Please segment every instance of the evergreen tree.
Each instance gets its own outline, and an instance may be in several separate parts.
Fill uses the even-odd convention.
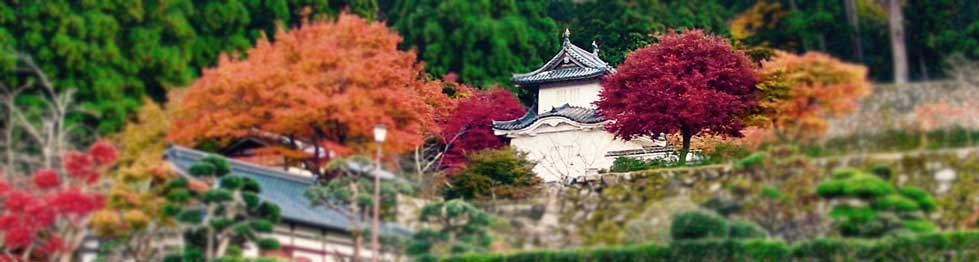
[[[572,30],[571,40],[581,46],[590,46],[593,41],[599,45],[601,58],[612,65],[616,65],[624,61],[626,54],[634,50],[654,42],[654,36],[671,30],[700,29],[713,34],[728,35],[726,22],[733,14],[715,0],[677,1],[636,0],[610,0],[606,1],[559,1],[551,6],[573,6],[573,15],[566,21],[557,20]]]
[[[176,219],[184,235],[185,245],[182,254],[169,255],[167,261],[203,261],[235,254],[247,244],[254,244],[261,249],[277,249],[280,245],[275,239],[263,237],[259,234],[272,232],[274,224],[280,221],[280,210],[278,206],[260,199],[261,185],[256,181],[247,177],[229,175],[230,167],[224,158],[213,156],[208,156],[198,160],[188,171],[195,179],[191,180],[183,178],[171,180],[165,185],[164,192],[169,203],[163,209],[164,214]]]
[[[388,13],[388,21],[404,38],[403,47],[416,49],[419,54],[419,59],[425,61],[428,72],[440,77],[450,72],[457,74],[461,82],[479,86],[498,84],[509,86],[509,77],[514,73],[529,72],[544,63],[558,46],[558,29],[554,22],[547,17],[547,1],[539,0],[518,1],[464,0],[404,0],[396,2]]]

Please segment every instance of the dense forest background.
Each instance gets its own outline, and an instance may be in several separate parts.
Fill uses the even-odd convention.
[[[85,113],[74,114],[73,121],[88,123],[92,133],[104,134],[119,131],[146,97],[164,102],[168,90],[188,85],[205,68],[215,65],[220,54],[240,55],[262,37],[273,36],[275,31],[301,26],[304,19],[329,19],[344,11],[385,23],[404,37],[402,49],[414,49],[434,79],[452,73],[461,82],[480,87],[500,85],[520,94],[508,81],[510,74],[529,71],[543,63],[560,47],[560,34],[568,27],[572,42],[587,49],[596,43],[603,59],[613,64],[621,63],[628,52],[655,41],[658,34],[671,30],[697,28],[729,38],[738,47],[762,58],[769,49],[780,49],[794,52],[821,51],[848,61],[867,65],[873,81],[893,82],[895,64],[891,48],[897,44],[906,47],[908,77],[913,81],[945,78],[951,58],[979,59],[979,2],[968,0],[693,0],[681,1],[659,0],[330,0],[247,0],[201,1],[189,0],[23,1],[17,0],[0,3],[0,76],[5,84],[27,81],[16,68],[14,55],[30,56],[60,89],[75,88]],[[903,41],[892,41],[889,27],[895,18],[904,29]],[[33,103],[28,95],[21,103]]]

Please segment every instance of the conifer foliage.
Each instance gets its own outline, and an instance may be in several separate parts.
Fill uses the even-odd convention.
[[[172,254],[167,257],[165,261],[206,261],[200,258],[213,259],[233,255],[252,243],[262,250],[279,248],[279,243],[274,239],[261,237],[261,233],[271,233],[274,225],[280,221],[280,208],[274,204],[260,199],[261,185],[253,179],[241,176],[231,176],[228,162],[223,157],[207,156],[197,161],[189,170],[190,175],[195,176],[193,180],[182,178],[169,181],[164,190],[169,202],[163,209],[164,214],[175,219],[184,233],[185,243],[183,254]]]
[[[96,191],[96,183],[109,166],[113,164],[117,157],[116,149],[108,142],[101,141],[92,145],[87,152],[69,151],[63,157],[61,170],[48,168],[36,170],[32,176],[28,177],[6,174],[0,180],[0,201],[3,205],[0,209],[0,234],[3,238],[0,257],[0,261],[68,261],[72,254],[80,245],[86,233],[85,229],[92,213],[103,207],[105,200],[103,195]]]
[[[726,39],[706,34],[702,31],[696,30],[680,33],[669,33],[660,38],[658,43],[640,49],[628,55],[624,63],[617,68],[617,72],[603,79],[603,89],[596,104],[604,117],[613,121],[606,128],[620,138],[633,138],[641,136],[655,137],[662,133],[680,133],[683,138],[681,156],[686,156],[689,149],[690,138],[702,132],[725,135],[738,136],[743,126],[741,119],[754,104],[755,80],[751,63],[743,53],[734,51]],[[686,157],[680,157],[680,164],[685,163]]]

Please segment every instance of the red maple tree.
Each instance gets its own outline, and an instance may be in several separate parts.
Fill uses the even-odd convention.
[[[738,136],[743,126],[741,118],[755,103],[754,97],[756,80],[751,63],[743,53],[734,50],[726,39],[708,35],[699,29],[678,34],[670,32],[660,38],[659,42],[630,53],[614,74],[606,76],[602,81],[603,89],[596,104],[602,115],[612,121],[605,127],[618,137],[629,139],[641,136],[654,137],[661,133],[680,133],[682,140],[680,163],[684,165],[692,136],[702,132],[725,135]]]
[[[466,154],[486,149],[496,149],[508,145],[506,139],[495,135],[492,129],[492,121],[512,120],[522,116],[525,111],[518,99],[505,89],[499,88],[494,88],[486,91],[479,91],[474,95],[467,98],[458,103],[452,114],[443,125],[440,137],[443,143],[449,146],[442,159],[442,165],[450,170],[457,170],[465,164]]]
[[[0,233],[3,237],[3,245],[0,249],[0,261],[70,261],[72,252],[80,246],[85,236],[85,229],[91,214],[104,206],[105,199],[96,189],[96,183],[107,167],[113,163],[117,157],[115,148],[109,142],[101,141],[92,145],[87,152],[71,151],[62,156],[62,170],[48,169],[36,170],[32,176],[19,176],[15,174],[5,174],[0,181],[0,200],[2,204],[0,211]]]
[[[401,37],[380,22],[370,22],[353,15],[341,14],[335,21],[308,22],[288,32],[278,31],[273,42],[261,38],[245,59],[234,59],[224,55],[216,68],[204,70],[203,75],[187,91],[172,120],[173,127],[167,137],[173,142],[192,145],[211,140],[223,141],[255,135],[255,131],[282,136],[290,141],[283,146],[275,146],[262,151],[303,161],[305,168],[316,174],[322,174],[320,166],[337,155],[371,152],[373,146],[372,131],[375,124],[385,124],[388,130],[387,140],[383,145],[385,152],[398,153],[410,150],[421,144],[425,134],[438,134],[438,126],[434,119],[437,112],[444,111],[449,103],[448,97],[442,93],[442,81],[428,79],[414,53],[397,50]],[[297,148],[299,141],[308,147]]]

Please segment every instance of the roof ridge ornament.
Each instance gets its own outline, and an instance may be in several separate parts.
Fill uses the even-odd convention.
[[[569,41],[570,36],[570,32],[569,28],[566,27],[563,35],[565,41]]]
[[[599,45],[593,40],[591,44],[592,44],[593,50],[593,52],[592,50],[593,55],[598,56],[599,52]]]

